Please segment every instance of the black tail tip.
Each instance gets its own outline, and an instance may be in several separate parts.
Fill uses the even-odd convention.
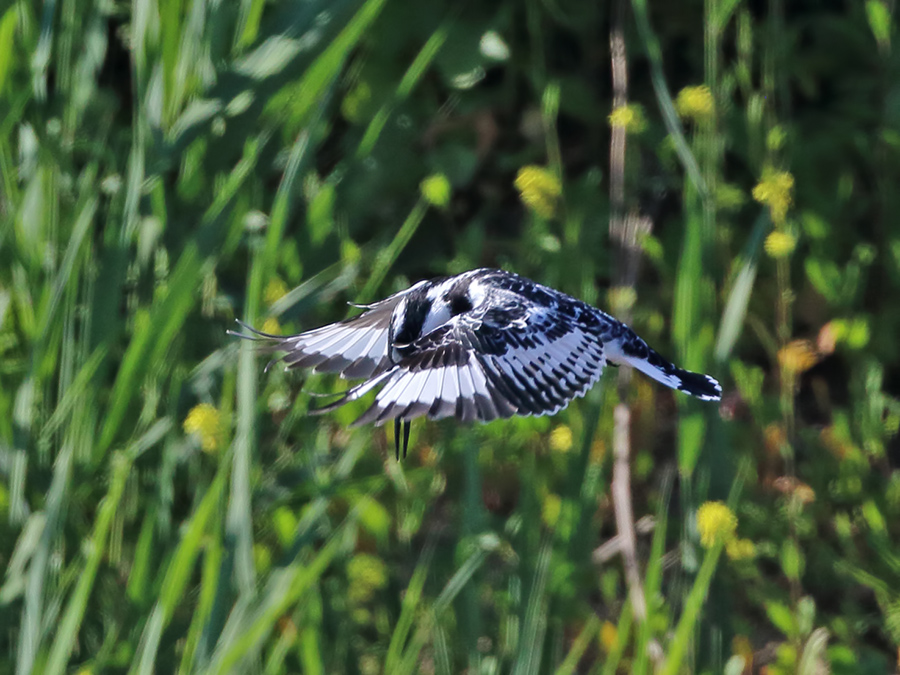
[[[722,388],[718,381],[712,377],[708,375],[684,371],[679,371],[677,374],[681,382],[677,389],[705,401],[717,401],[721,399],[722,393]]]

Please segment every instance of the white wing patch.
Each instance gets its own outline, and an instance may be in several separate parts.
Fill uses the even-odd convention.
[[[365,320],[354,323],[339,323],[283,340],[281,347],[288,352],[282,359],[286,368],[313,368],[317,372],[339,372],[344,379],[363,378],[368,377],[375,373],[387,358],[388,329],[370,325]]]
[[[390,420],[408,421],[423,416],[438,419],[454,416],[465,422],[488,421],[501,417],[509,417],[518,412],[490,384],[482,368],[472,357],[466,364],[440,366],[414,371],[398,367],[388,383],[379,392],[370,408],[354,422],[353,427],[373,422],[378,426]]]
[[[566,406],[573,398],[584,395],[599,378],[606,361],[600,341],[575,328],[553,340],[536,330],[515,327],[508,330],[506,352],[502,354],[481,353],[475,348],[451,350],[447,345],[461,345],[459,334],[448,333],[446,337],[398,364],[370,407],[353,425],[360,425],[372,422],[379,425],[391,420],[406,422],[421,416],[437,419],[454,416],[462,422],[485,421],[515,415],[542,415],[555,413]],[[477,336],[470,334],[472,340],[477,343]]]
[[[317,372],[339,373],[342,378],[349,379],[368,378],[381,373],[390,366],[388,351],[389,326],[393,309],[400,300],[400,296],[393,296],[386,300],[367,307],[367,311],[351,319],[331,324],[297,335],[281,336],[264,333],[242,323],[243,327],[249,331],[250,335],[228,331],[232,334],[261,343],[265,351],[284,351],[284,355],[271,361],[267,367],[282,361],[286,368],[312,368]]]

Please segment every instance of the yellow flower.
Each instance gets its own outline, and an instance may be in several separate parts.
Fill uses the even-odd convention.
[[[815,492],[812,487],[796,478],[791,476],[780,476],[774,480],[772,484],[774,488],[783,494],[797,500],[802,504],[808,504],[814,502],[816,497]]]
[[[183,428],[186,434],[195,436],[199,439],[202,449],[206,452],[212,453],[219,449],[223,442],[224,433],[222,416],[219,410],[209,404],[204,403],[193,407],[189,412],[183,424]]]
[[[727,542],[734,537],[737,526],[737,518],[728,506],[721,501],[705,502],[697,511],[697,524],[702,546],[709,549],[718,542]]]
[[[348,599],[354,604],[360,604],[371,599],[375,591],[386,586],[387,582],[387,568],[382,560],[370,554],[357,554],[347,564],[347,573],[349,581]]]
[[[752,195],[755,200],[769,207],[771,218],[776,225],[783,224],[788,210],[792,203],[793,197],[794,177],[789,172],[777,171],[771,168],[765,168],[760,182],[753,188]]]
[[[521,200],[538,215],[544,218],[551,218],[555,212],[557,202],[562,193],[561,181],[548,169],[534,165],[530,165],[520,169],[515,180],[515,185],[520,193]]]
[[[627,133],[634,134],[639,134],[645,130],[647,125],[642,106],[638,104],[629,104],[615,108],[608,117],[610,126],[616,128],[623,128]]]
[[[447,177],[441,173],[428,176],[420,182],[420,192],[423,198],[431,205],[440,208],[446,208],[450,202],[451,192],[451,186]]]
[[[561,498],[557,495],[553,494],[548,494],[543,501],[542,510],[542,519],[547,526],[551,528],[555,526],[560,516],[562,504]]]
[[[755,557],[756,551],[754,543],[748,539],[741,539],[733,538],[726,542],[726,554],[731,560],[736,561],[748,560]]]
[[[281,326],[277,318],[271,317],[266,319],[261,328],[262,332],[267,333],[274,335],[278,335],[281,334]]]
[[[265,303],[270,306],[282,298],[287,294],[288,289],[285,283],[280,277],[274,276],[269,281],[265,289],[263,297]]]
[[[779,350],[778,355],[778,361],[786,372],[792,374],[797,374],[802,373],[809,369],[817,363],[818,359],[818,355],[815,347],[811,341],[802,339],[792,341]]]
[[[676,97],[675,106],[677,113],[683,117],[691,119],[697,122],[708,120],[712,116],[714,109],[714,99],[711,91],[708,86],[703,85],[685,87],[681,90]]]
[[[610,288],[608,292],[608,299],[612,312],[617,315],[626,313],[634,307],[637,301],[637,293],[633,286],[616,286]]]
[[[796,238],[792,235],[786,232],[776,230],[770,233],[766,238],[764,244],[765,251],[773,258],[778,259],[786,258],[794,251],[796,244]]]
[[[549,441],[550,448],[554,451],[559,452],[566,452],[571,449],[573,442],[573,435],[570,427],[566,425],[559,425],[551,433]]]
[[[801,504],[809,504],[815,501],[816,497],[814,489],[806,483],[800,483],[794,491],[794,496]]]
[[[766,448],[771,454],[776,455],[782,452],[787,444],[787,435],[783,426],[776,423],[771,423],[762,430]]]
[[[617,627],[609,621],[604,621],[600,628],[599,635],[599,640],[604,650],[608,653],[613,649],[616,644],[618,636],[617,631]]]

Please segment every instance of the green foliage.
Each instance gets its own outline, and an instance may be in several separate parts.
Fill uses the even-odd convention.
[[[900,512],[898,343],[900,116],[892,2],[824,3],[798,10],[783,2],[598,3],[579,0],[471,3],[394,0],[132,0],[10,2],[0,12],[0,646],[0,672],[503,673],[795,672],[882,673],[895,668],[900,639]],[[346,302],[372,302],[415,279],[501,265],[610,309],[630,308],[636,329],[683,366],[713,373],[726,385],[720,408],[685,399],[635,376],[630,389],[633,509],[651,525],[637,534],[641,604],[618,555],[610,482],[616,388],[611,377],[554,418],[522,418],[466,429],[449,421],[414,425],[410,458],[398,465],[383,430],[347,428],[365,401],[326,417],[308,417],[309,391],[337,392],[346,385],[328,377],[263,369],[253,349],[224,335],[236,317],[272,331],[295,332],[347,316]],[[623,181],[627,219],[653,226],[638,237],[643,263],[634,286],[618,286],[619,249],[609,236],[610,184]],[[613,109],[608,30],[622,16],[629,80],[628,103]],[[609,166],[612,127],[626,139],[624,167]]]

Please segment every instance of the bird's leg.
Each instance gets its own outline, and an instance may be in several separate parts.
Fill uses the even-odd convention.
[[[395,458],[399,463],[400,457],[400,437],[401,421],[399,418],[395,418],[394,423],[395,449]]]

